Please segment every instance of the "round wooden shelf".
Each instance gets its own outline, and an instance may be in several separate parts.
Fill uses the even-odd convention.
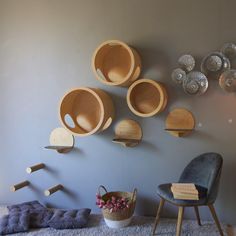
[[[172,135],[177,137],[181,137],[185,136],[189,134],[194,130],[195,122],[193,114],[189,111],[185,109],[181,108],[177,108],[177,109],[172,110],[168,115],[166,119],[166,130],[172,134]]]
[[[68,130],[75,135],[80,136],[84,136],[91,135],[100,131],[104,130],[110,126],[113,120],[114,116],[114,106],[112,100],[109,95],[102,90],[93,88],[82,87],[74,89],[66,94],[62,99],[60,106],[60,119],[63,126]]]
[[[165,88],[164,85],[159,82],[157,82],[153,80],[147,79],[142,79],[135,81],[129,88],[127,94],[127,102],[129,107],[132,112],[138,116],[145,117],[149,117],[159,113],[163,111],[167,104],[168,96]]]
[[[98,80],[103,83],[107,85],[124,86],[128,86],[139,77],[141,70],[141,62],[140,57],[136,51],[125,43],[118,40],[110,40],[102,43],[95,51],[92,60],[92,67],[95,75]]]
[[[137,145],[141,142],[142,136],[142,129],[138,122],[135,121],[130,119],[126,119],[124,120],[123,120],[116,125],[115,132],[115,137],[113,140],[114,143],[118,143],[126,147],[133,147]]]

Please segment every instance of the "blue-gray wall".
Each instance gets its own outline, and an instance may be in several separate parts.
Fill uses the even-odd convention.
[[[0,144],[0,204],[8,204],[35,199],[57,207],[89,207],[98,212],[95,203],[95,195],[98,185],[103,184],[112,190],[131,190],[137,186],[139,195],[136,214],[155,214],[158,201],[156,190],[157,184],[176,180],[183,168],[192,158],[201,153],[211,151],[220,152],[225,159],[221,185],[216,207],[222,221],[236,224],[236,210],[235,203],[236,189],[235,185],[236,173],[236,95],[223,92],[215,81],[210,81],[209,91],[202,97],[189,97],[173,85],[170,79],[170,71],[166,70],[169,66],[174,68],[178,57],[184,53],[191,53],[199,59],[210,51],[218,49],[225,42],[232,41],[236,42],[235,15],[236,1],[228,0],[118,0],[0,0]],[[141,123],[144,135],[142,144],[134,148],[124,148],[111,142],[113,137],[114,125],[101,134],[82,138],[76,138],[76,149],[65,156],[43,148],[47,144],[51,130],[59,126],[58,113],[58,102],[67,90],[80,86],[98,87],[110,92],[114,98],[117,116],[114,124],[121,119],[128,117],[136,119]],[[135,116],[128,110],[125,99],[127,88],[108,87],[95,80],[91,67],[91,56],[97,45],[108,39],[120,39],[134,46],[142,56],[143,68],[142,76],[165,82],[168,86],[169,104],[166,110],[160,115],[150,118],[142,119]],[[176,107],[185,107],[193,112],[196,119],[196,132],[185,138],[175,138],[164,131],[165,121],[168,111]],[[66,192],[55,194],[48,198],[44,197],[43,190],[57,183],[63,184],[66,188]],[[30,180],[33,186],[13,193],[9,191],[10,185],[26,179]],[[25,168],[39,162],[44,162],[49,168],[29,175],[25,172]],[[176,215],[176,209],[168,206],[165,213],[172,216]],[[203,209],[200,213],[206,218],[210,217],[208,211]],[[192,210],[188,210],[186,216],[193,217]],[[203,127],[197,127],[200,122]]]

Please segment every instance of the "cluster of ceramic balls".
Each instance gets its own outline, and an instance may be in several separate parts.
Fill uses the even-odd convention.
[[[193,70],[195,66],[195,59],[190,55],[182,55],[178,60],[178,62],[179,68],[175,69],[172,73],[172,80],[183,87],[184,92],[190,95],[198,95],[202,94],[207,90],[208,86],[208,82],[207,78],[202,72],[198,71],[193,71]]]
[[[208,79],[215,79],[219,80],[219,84],[221,88],[228,92],[236,92],[236,70],[231,69],[231,63],[236,57],[236,45],[233,43],[225,43],[219,52],[212,52],[207,55],[203,59],[201,63],[201,71],[193,71],[195,66],[195,62],[194,58],[190,55],[184,55],[180,57],[178,61],[179,67],[172,72],[172,80],[176,83],[182,86],[184,91],[188,94],[193,95],[200,95],[206,92],[208,85]]]

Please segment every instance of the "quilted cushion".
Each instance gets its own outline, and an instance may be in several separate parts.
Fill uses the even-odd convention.
[[[16,212],[25,211],[34,212],[36,210],[42,210],[47,209],[37,201],[29,201],[31,202],[26,202],[19,204],[8,206],[7,207],[10,213],[12,212]]]
[[[0,233],[1,235],[10,234],[27,231],[29,228],[29,214],[28,214],[25,212],[17,212],[15,213],[11,213],[13,214],[3,216],[0,220]]]
[[[87,224],[91,210],[86,208],[85,209],[75,210],[55,210],[54,214],[50,221],[48,222],[50,227],[52,227],[56,229],[68,229],[81,228],[85,226]]]
[[[52,217],[54,213],[53,211],[48,209],[43,209],[45,210],[34,210],[34,212],[29,213],[30,221],[30,227],[33,228],[44,228],[49,227],[48,221],[49,223],[49,221]]]

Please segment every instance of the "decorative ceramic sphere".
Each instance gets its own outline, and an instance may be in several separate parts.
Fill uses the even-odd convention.
[[[178,63],[181,68],[187,72],[189,72],[193,70],[195,66],[195,60],[192,55],[191,55],[185,54],[187,55],[183,55],[178,59]]]
[[[231,60],[236,58],[236,44],[232,43],[225,43],[221,49],[221,51],[227,58],[231,59]]]
[[[201,72],[207,76],[208,78],[219,79],[220,75],[225,71],[230,69],[230,62],[229,60],[223,53],[219,52],[213,52],[204,57],[201,63]]]
[[[236,70],[232,70],[234,69],[226,71],[225,72],[221,74],[219,81],[219,84],[221,88],[227,92],[236,92]]]
[[[193,71],[188,74],[187,74],[186,78],[183,82],[183,86],[184,92],[190,95],[199,95],[203,94],[207,91],[208,85],[208,81],[206,76],[202,73],[198,71]]]
[[[206,66],[207,70],[212,71],[212,72],[219,71],[221,69],[222,65],[222,61],[220,57],[216,55],[211,55],[213,56],[209,56],[206,60]]]
[[[172,80],[176,83],[180,85],[182,85],[184,79],[186,79],[186,72],[180,68],[178,68],[174,70],[173,71],[171,75]]]

